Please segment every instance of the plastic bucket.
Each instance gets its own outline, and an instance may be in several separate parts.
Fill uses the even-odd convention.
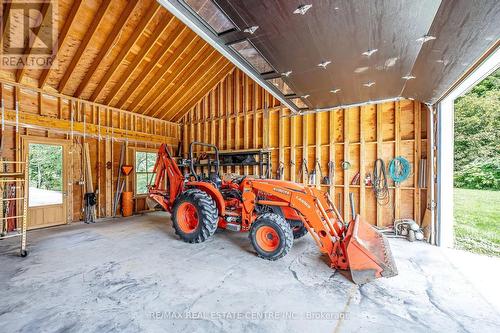
[[[122,216],[125,217],[131,216],[133,213],[133,192],[129,191],[125,192],[122,192]]]

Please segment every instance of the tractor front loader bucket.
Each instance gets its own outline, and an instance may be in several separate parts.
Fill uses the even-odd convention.
[[[348,230],[346,239],[348,239],[347,250],[347,256],[353,282],[357,284],[363,284],[380,277],[391,277],[398,274],[397,270],[387,239],[379,232],[369,224],[361,220],[359,214],[355,220],[350,223]]]

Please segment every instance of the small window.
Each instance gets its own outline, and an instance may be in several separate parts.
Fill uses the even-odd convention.
[[[30,144],[28,148],[29,153],[28,157],[29,179],[29,207],[63,204],[63,147],[58,145],[44,144]]]
[[[273,68],[271,66],[259,52],[255,48],[248,40],[244,40],[233,44],[230,46],[237,52],[251,65],[261,74],[267,73],[274,72]]]
[[[155,174],[153,171],[157,156],[157,153],[152,152],[140,151],[136,151],[135,158],[135,166],[136,182],[135,191],[136,195],[148,194],[148,190],[147,186],[154,182]]]
[[[269,82],[273,85],[284,95],[293,95],[294,93],[284,80],[280,78],[273,78],[275,79],[270,79]]]
[[[221,34],[225,32],[230,31],[235,29],[234,25],[219,8],[219,7],[210,0],[184,0],[184,2],[210,26],[217,34]]]

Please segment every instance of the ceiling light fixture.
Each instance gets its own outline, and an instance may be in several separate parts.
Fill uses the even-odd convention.
[[[244,32],[251,34],[254,34],[255,32],[259,27],[260,26],[253,26],[249,27],[245,29],[244,28]]]
[[[369,57],[373,54],[379,50],[377,49],[370,49],[362,53],[362,55]]]
[[[327,65],[328,65],[332,62],[330,61],[324,61],[322,62],[317,65],[319,67],[323,67],[321,68],[326,69]]]
[[[312,4],[308,4],[306,5],[302,5],[295,9],[293,13],[296,14],[305,15],[308,10],[312,7]]]
[[[408,74],[408,75],[402,77],[402,79],[409,80],[415,79],[417,77],[410,75],[412,74]]]
[[[289,77],[292,73],[291,69],[290,71],[285,72],[281,73],[282,76]]]
[[[421,37],[416,40],[417,42],[421,42],[424,43],[431,40],[435,40],[436,38],[436,37],[429,35],[425,35]]]
[[[330,92],[335,94],[341,91],[341,89],[339,88],[331,90],[330,91]]]
[[[363,86],[367,87],[371,87],[371,86],[375,85],[375,82],[371,81],[371,82],[364,83]]]

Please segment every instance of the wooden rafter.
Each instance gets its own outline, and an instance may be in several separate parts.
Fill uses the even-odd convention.
[[[131,83],[126,92],[116,105],[123,107],[130,97],[132,97],[136,90],[140,88],[139,98],[143,98],[156,84],[158,80],[150,80],[146,86],[146,90],[143,84],[144,80],[151,74],[165,56],[166,54],[170,57],[159,67],[161,67],[157,72],[156,78],[160,78],[162,75],[157,74],[162,72],[162,70],[167,71],[172,62],[175,58],[173,55],[174,51],[180,47],[173,49],[174,44],[179,40],[183,40],[181,45],[188,45],[189,41],[189,38],[185,38],[186,34],[189,34],[189,28],[180,26],[177,28],[182,30],[177,34],[172,34],[165,44],[163,50],[159,49],[151,59],[151,60],[141,72],[140,78]],[[131,105],[134,105],[136,98],[134,98]]]
[[[158,102],[153,109],[155,112],[150,115],[153,117],[159,117],[162,111],[162,117],[171,111],[171,110],[168,106],[174,103],[174,106],[179,101],[192,94],[201,81],[208,76],[212,75],[213,70],[219,66],[223,59],[216,51],[212,57],[203,59],[205,60],[198,66],[196,70],[192,71],[188,78],[181,85],[177,86],[173,92]],[[186,87],[190,87],[185,92]]]
[[[116,98],[118,94],[142,61],[143,61],[165,31],[173,24],[178,21],[173,16],[168,20],[162,20],[153,32],[151,37],[147,41],[140,51],[135,57],[133,61],[128,65],[125,71],[121,76],[119,80],[105,98],[105,103],[109,104]],[[182,24],[179,24],[168,37],[166,43],[170,44],[177,36],[181,32],[183,28]],[[155,64],[164,54],[163,50],[158,50],[150,60],[150,64]],[[144,72],[138,79],[134,81],[132,85],[139,84],[143,81],[146,75]]]
[[[182,71],[179,71],[175,78],[172,78],[168,83],[162,90],[167,90],[168,88],[177,77],[182,77],[184,82],[189,82],[192,78],[199,74],[198,72],[200,68],[212,63],[214,61],[220,57],[220,54],[213,49],[209,53],[204,56],[197,59],[192,58],[191,60],[196,60],[195,62],[183,67]],[[149,114],[151,110],[156,110],[152,115],[153,117],[158,115],[161,110],[163,105],[167,103],[171,100],[177,97],[184,87],[185,83],[174,86],[176,87],[171,93],[163,95],[157,95],[154,101],[150,103],[148,107],[144,109],[143,114]]]
[[[213,55],[213,51],[207,45],[203,45],[196,53],[193,53],[191,57],[185,57],[182,61],[177,67],[181,69],[174,74],[176,75],[171,75],[162,83],[162,87],[159,87],[160,91],[166,91],[170,89],[172,84],[175,86],[176,81],[180,78],[183,82],[187,82],[193,73],[196,73],[203,63]],[[159,111],[157,108],[161,101],[168,96],[171,96],[175,94],[175,91],[171,94],[159,94],[155,95],[151,101],[147,102],[142,105],[141,110],[143,114],[150,113],[151,109]],[[176,88],[179,88],[183,85],[177,85]],[[205,55],[201,58],[200,55]]]
[[[6,29],[6,25],[10,14],[10,10],[12,2],[6,2],[5,5],[3,4],[3,0],[2,2],[2,6],[5,6],[3,9],[2,15],[4,31]]]
[[[109,7],[112,2],[111,0],[103,0],[97,12],[96,16],[93,20],[77,50],[63,76],[59,83],[58,88],[59,92],[63,92],[72,76],[74,70],[86,49],[90,41],[94,35],[96,31],[100,25]]]
[[[43,25],[43,23],[47,16],[47,12],[50,7],[51,3],[49,2],[43,2],[41,8],[40,7],[41,20],[39,25],[34,29],[33,34],[36,36],[38,36]],[[20,83],[23,77],[26,72],[27,68],[23,66],[16,71],[16,81]],[[30,57],[32,50],[32,45],[28,45],[24,50],[22,54],[24,59],[24,56],[26,60]],[[30,40],[28,40],[29,44]]]
[[[12,2],[6,2],[4,5],[2,0],[0,3],[5,8],[2,8],[2,29],[3,29],[1,33],[2,33],[1,44],[2,42],[2,51],[3,49],[3,43],[5,39],[5,34],[7,30],[7,24],[10,14],[10,10]]]
[[[233,70],[234,70],[234,65],[227,61],[224,65],[218,70],[212,73],[211,79],[205,80],[205,84],[202,87],[198,88],[198,93],[191,98],[186,101],[182,103],[187,106],[192,105],[202,98],[204,93],[209,89],[225,78],[225,76]],[[176,108],[170,109],[175,111],[172,115],[168,117],[172,121],[177,122],[183,115],[189,111],[189,107],[180,108]],[[158,119],[167,119],[166,115],[163,116]]]
[[[154,73],[154,78],[148,82],[148,84],[144,86],[140,86],[141,90],[137,97],[134,98],[128,109],[132,110],[148,94],[153,91],[155,87],[159,84],[163,77],[172,66],[175,62],[182,54],[184,50],[194,43],[201,39],[188,29],[184,29],[182,33],[183,37],[179,36],[183,41],[176,47],[174,52],[170,48],[174,45],[170,45],[167,52],[164,53],[168,55],[168,57],[165,62],[162,64],[160,69]],[[127,96],[123,96],[119,103],[116,105],[121,105],[121,108],[131,95]],[[158,64],[149,64],[155,66]],[[168,53],[172,52],[172,54]]]
[[[42,89],[46,83],[49,76],[53,69],[53,65],[56,60],[58,55],[59,55],[59,51],[69,35],[69,31],[82,4],[82,0],[75,0],[68,15],[66,19],[63,27],[58,37],[57,45],[57,49],[51,67],[44,69],[41,74],[39,80],[38,86]]]
[[[221,58],[220,54],[213,49],[209,56],[198,59],[197,63],[193,65],[194,68],[190,71],[187,77],[183,80],[182,84],[174,86],[174,87],[170,94],[164,96],[156,103],[152,109],[157,111],[153,113],[155,117],[160,115],[160,111],[165,111],[165,105],[169,105],[171,102],[181,98],[186,95],[188,95],[199,81],[213,69]],[[188,87],[188,91],[185,91],[186,87]]]
[[[94,75],[96,70],[105,58],[108,53],[112,48],[112,44],[113,46],[119,39],[121,31],[123,31],[128,20],[140,2],[138,1],[129,1],[127,5],[120,15],[118,22],[115,23],[113,28],[99,52],[94,58],[91,65],[83,79],[80,83],[76,90],[74,94],[75,96],[80,97]]]

